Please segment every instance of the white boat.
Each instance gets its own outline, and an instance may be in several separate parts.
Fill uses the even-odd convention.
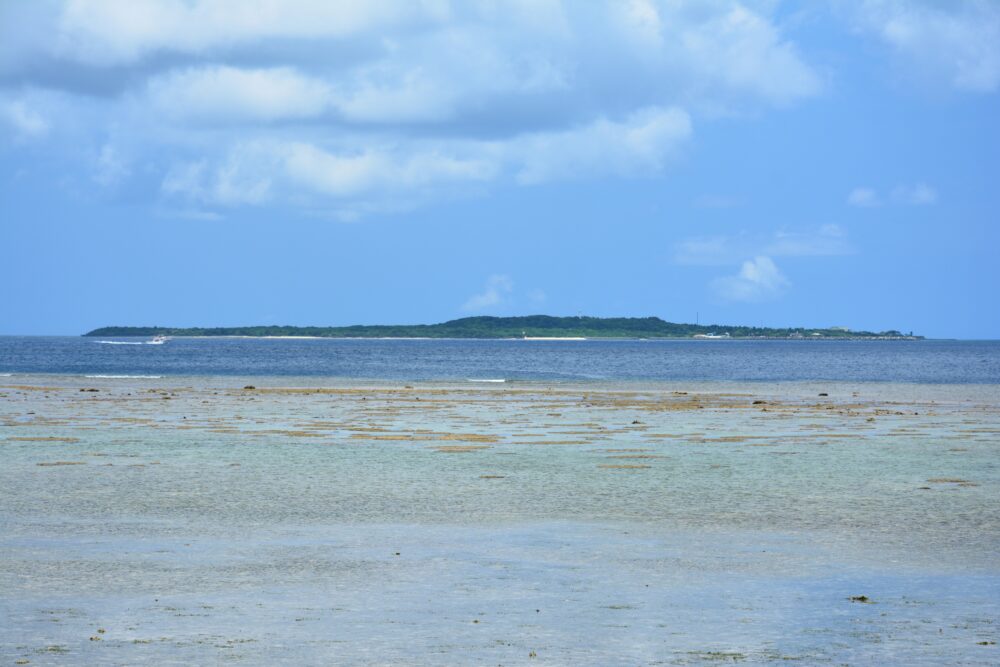
[[[147,341],[147,344],[156,345],[161,345],[171,339],[167,336],[163,335],[158,335],[153,337],[151,341]]]

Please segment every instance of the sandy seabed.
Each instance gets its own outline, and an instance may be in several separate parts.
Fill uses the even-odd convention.
[[[410,385],[293,378],[99,378],[20,376],[3,378],[0,396],[0,657],[7,665],[272,664],[558,665],[771,663],[792,664],[996,664],[1000,597],[1000,386],[813,383],[517,384],[425,383]]]

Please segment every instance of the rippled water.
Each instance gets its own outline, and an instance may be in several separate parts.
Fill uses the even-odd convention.
[[[163,345],[136,344],[145,339],[100,339],[76,337],[0,337],[0,373],[41,373],[107,375],[161,375],[212,376],[216,375],[299,376],[409,380],[456,379],[472,378],[518,380],[631,380],[786,381],[819,380],[938,383],[1000,383],[1000,341],[598,341],[447,340],[241,339],[211,339],[177,338]],[[112,345],[105,342],[133,343]]]

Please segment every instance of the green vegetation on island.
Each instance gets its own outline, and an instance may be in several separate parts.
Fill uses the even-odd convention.
[[[513,317],[494,317],[490,316],[468,317],[431,325],[360,325],[333,327],[270,325],[266,326],[216,327],[102,327],[89,332],[84,336],[120,337],[127,336],[216,336],[366,338],[474,338],[478,339],[503,338],[617,338],[638,339],[701,338],[780,339],[919,339],[923,337],[892,330],[880,332],[853,331],[843,327],[817,328],[783,328],[671,323],[656,317],[636,318],[558,317],[543,315]]]

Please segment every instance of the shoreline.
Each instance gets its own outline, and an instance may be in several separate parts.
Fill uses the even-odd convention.
[[[274,336],[236,335],[203,335],[161,334],[173,339],[252,339],[275,340],[382,340],[403,341],[407,340],[428,341],[592,341],[655,342],[670,342],[683,341],[717,343],[717,342],[776,341],[809,342],[903,342],[956,341],[961,339],[910,337],[782,337],[776,336],[700,338],[695,336],[659,337],[636,337],[564,336],[543,337],[523,336],[499,337],[391,336],[306,336],[288,335]],[[147,339],[152,336],[84,335],[78,336],[65,336],[93,339]]]

